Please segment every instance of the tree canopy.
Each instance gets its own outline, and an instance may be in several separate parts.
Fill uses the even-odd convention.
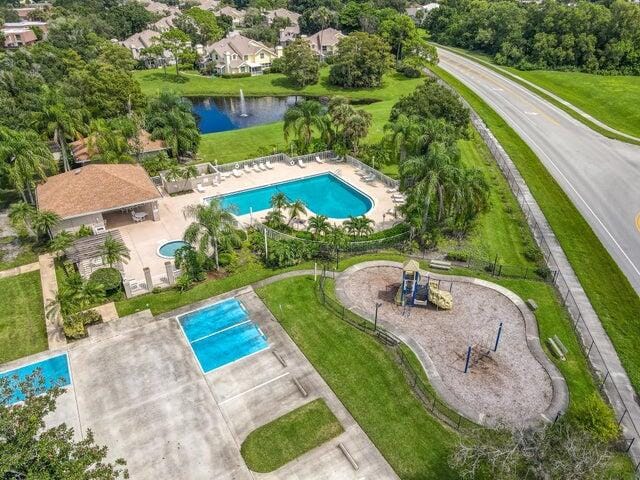
[[[353,32],[339,41],[337,53],[333,56],[329,78],[329,82],[334,85],[354,88],[377,87],[381,85],[383,75],[392,65],[392,58],[389,45],[379,36],[361,32]]]

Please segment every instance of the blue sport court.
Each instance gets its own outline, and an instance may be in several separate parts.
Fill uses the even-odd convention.
[[[32,375],[38,368],[44,380],[44,388],[48,390],[55,386],[64,387],[70,385],[71,381],[68,364],[67,355],[66,353],[37,362],[12,370],[0,373],[0,379],[9,378],[9,385],[13,392],[8,400],[8,404],[13,404],[24,400],[26,396],[19,390],[19,384],[25,380],[27,376]]]
[[[234,207],[236,215],[241,215],[269,209],[272,196],[282,191],[290,202],[301,200],[307,208],[317,215],[324,215],[330,218],[339,219],[345,219],[351,216],[359,216],[367,213],[373,207],[373,202],[369,197],[331,173],[317,175],[261,187],[241,191],[220,196],[222,206],[227,207]]]
[[[204,373],[206,373],[269,347],[265,336],[256,324],[252,322],[243,305],[235,297],[177,317],[179,322]]]

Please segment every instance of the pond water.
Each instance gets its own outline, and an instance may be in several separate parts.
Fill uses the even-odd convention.
[[[289,107],[305,99],[301,96],[289,96],[279,97],[271,96],[255,97],[233,96],[220,96],[218,97],[188,97],[193,105],[192,109],[201,133],[212,133],[245,128],[258,125],[280,121]]]

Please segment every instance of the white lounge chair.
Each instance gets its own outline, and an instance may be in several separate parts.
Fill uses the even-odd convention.
[[[238,177],[240,177],[242,175],[242,171],[241,173],[237,168],[234,168],[233,171],[233,176]]]
[[[396,187],[392,188],[390,188],[386,190],[386,192],[391,194],[396,193],[398,193],[398,188]]]
[[[316,156],[315,159],[317,163],[323,164],[325,162],[318,156]]]
[[[275,167],[271,164],[270,160],[268,160],[265,162],[265,166],[268,168],[266,169],[272,169]]]
[[[375,175],[368,175],[370,176],[362,177],[362,181],[367,183],[375,181],[376,179]]]
[[[254,163],[252,167],[254,171],[259,172],[261,172],[260,168],[259,168],[258,164]]]
[[[406,196],[403,194],[393,194],[390,196],[394,199],[406,199]]]
[[[306,168],[306,166],[303,161],[302,159],[298,159],[298,162],[297,163],[300,168]]]
[[[247,173],[251,173],[251,169],[250,169],[248,164],[244,164],[244,172]]]
[[[266,171],[267,169],[264,163],[260,163],[259,166],[260,170]]]
[[[205,193],[205,190],[202,184],[197,184],[196,186],[196,190],[200,193]]]

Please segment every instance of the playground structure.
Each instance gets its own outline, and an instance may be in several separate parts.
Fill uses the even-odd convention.
[[[421,283],[420,267],[417,261],[413,260],[408,260],[403,264],[402,271],[402,282],[395,296],[395,301],[397,305],[406,306],[426,306],[431,303],[441,310],[451,310],[453,306],[453,297],[450,291],[440,289],[439,280],[430,279],[428,275],[425,282]]]

